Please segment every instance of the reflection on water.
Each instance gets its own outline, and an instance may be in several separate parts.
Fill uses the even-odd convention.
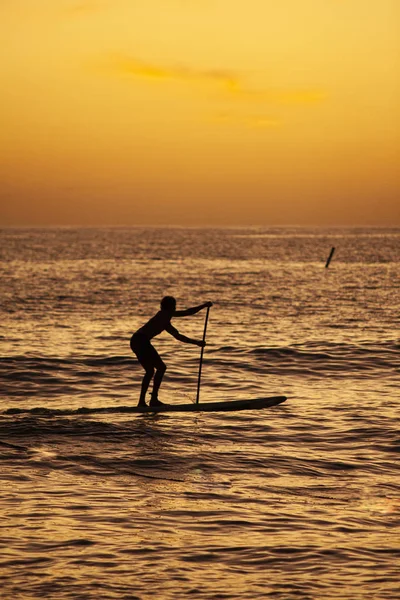
[[[97,599],[198,597],[204,599],[315,599],[396,600],[398,596],[399,535],[400,515],[398,405],[400,384],[398,327],[400,274],[399,231],[274,229],[270,230],[70,230],[2,232],[6,243],[0,246],[1,325],[0,502],[0,582],[3,598]],[[127,405],[136,402],[141,374],[129,350],[129,334],[153,312],[161,296],[174,293],[182,306],[213,299],[202,380],[202,401],[285,394],[287,403],[261,412],[151,415],[104,414],[63,416],[54,410]],[[169,366],[161,394],[170,402],[187,402],[195,396],[199,356],[198,349],[181,345],[165,336],[155,342]],[[178,322],[180,331],[195,338],[203,329],[202,315]],[[9,408],[48,408],[47,413],[6,413]],[[332,245],[337,249],[329,270],[323,268]]]
[[[55,594],[59,598],[96,597],[100,590],[104,598],[156,596],[170,598],[199,591],[203,597],[242,597],[273,595],[293,598],[299,588],[306,597],[319,597],[322,591],[327,598],[365,597],[362,588],[378,595],[383,586],[385,597],[396,598],[399,549],[395,532],[400,523],[398,472],[398,433],[394,423],[375,414],[367,419],[357,417],[357,406],[347,406],[347,416],[336,423],[330,414],[321,413],[311,404],[302,407],[285,405],[271,409],[267,414],[214,415],[139,417],[129,420],[121,416],[51,420],[45,427],[39,417],[29,416],[29,434],[23,437],[30,450],[25,454],[11,449],[2,455],[2,478],[10,484],[2,492],[4,544],[8,547],[2,559],[3,583],[10,594]]]

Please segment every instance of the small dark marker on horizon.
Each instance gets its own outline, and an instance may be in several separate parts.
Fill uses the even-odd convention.
[[[325,268],[328,268],[332,258],[335,251],[335,247],[332,247],[328,258],[325,265]]]

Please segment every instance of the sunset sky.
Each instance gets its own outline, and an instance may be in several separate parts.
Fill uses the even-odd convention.
[[[0,0],[0,38],[3,46],[0,62],[0,226],[23,225],[359,225],[400,225],[400,0],[170,0]]]

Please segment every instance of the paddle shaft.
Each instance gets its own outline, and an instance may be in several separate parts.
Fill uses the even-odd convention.
[[[204,350],[204,345],[201,349],[200,361],[198,377],[197,393],[196,398],[196,404],[199,404],[201,378],[202,366]],[[210,307],[207,307],[207,309],[205,321],[202,341],[205,342],[207,325],[208,324],[208,320]]]

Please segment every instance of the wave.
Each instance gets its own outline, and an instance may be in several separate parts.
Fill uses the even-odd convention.
[[[279,369],[285,368],[300,369],[304,372],[326,374],[342,373],[352,375],[368,373],[380,376],[391,373],[396,374],[400,367],[400,361],[399,344],[389,342],[379,346],[367,344],[363,345],[329,343],[322,346],[318,344],[311,344],[282,348],[256,348],[252,352],[260,362],[267,363]]]
[[[281,376],[318,377],[386,378],[398,380],[400,371],[400,345],[393,341],[383,341],[379,345],[367,343],[354,344],[313,342],[279,347],[240,348],[232,346],[209,347],[205,358],[209,381],[218,385],[221,373],[235,372],[235,377],[248,382],[264,374],[276,374]],[[45,398],[66,395],[76,396],[101,392],[102,396],[124,395],[135,381],[139,382],[142,374],[141,368],[132,357],[122,356],[39,357],[34,356],[0,357],[0,394],[4,397],[25,397],[35,395]],[[197,367],[193,359],[183,359],[184,366],[176,364],[176,356],[169,355],[166,362],[172,365],[169,374],[179,386],[192,381]]]
[[[94,391],[98,385],[104,387],[106,379],[115,378],[112,387],[122,381],[126,383],[127,373],[131,374],[134,362],[131,358],[118,356],[106,357],[85,357],[69,358],[26,356],[16,356],[7,358],[0,358],[0,394],[4,396],[10,395],[15,396],[26,396],[40,391],[40,395],[46,397],[63,394],[72,394],[81,392],[89,387]]]
[[[321,376],[331,375],[365,376],[366,371],[371,376],[383,376],[398,375],[400,367],[400,345],[392,341],[386,341],[379,345],[366,343],[362,344],[327,343],[313,342],[283,347],[258,347],[246,351],[230,346],[225,346],[216,351],[210,361],[216,364],[228,366],[230,361],[236,366],[241,365],[244,369],[246,364],[250,364],[252,369],[265,370],[269,373],[292,375],[297,374]]]

